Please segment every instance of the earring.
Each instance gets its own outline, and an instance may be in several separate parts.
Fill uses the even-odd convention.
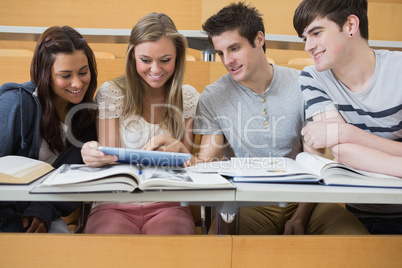
[[[354,34],[350,33],[350,37],[353,37],[353,35]]]

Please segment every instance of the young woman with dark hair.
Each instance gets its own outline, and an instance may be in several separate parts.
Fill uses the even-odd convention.
[[[73,28],[66,26],[61,27],[55,26],[49,28],[42,34],[37,43],[31,65],[31,81],[23,84],[9,83],[3,84],[0,88],[0,141],[0,156],[17,155],[38,159],[51,164],[56,168],[63,164],[82,163],[80,151],[83,142],[96,139],[96,132],[95,125],[96,111],[92,103],[94,94],[97,87],[97,74],[94,54],[84,38]],[[68,215],[78,207],[79,203],[55,202],[0,202],[0,231],[7,232],[69,232],[67,225],[59,218]]]

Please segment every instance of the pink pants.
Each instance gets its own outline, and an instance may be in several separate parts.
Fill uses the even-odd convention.
[[[124,204],[111,204],[96,206],[91,212],[86,223],[85,233],[100,234],[144,234],[167,235],[191,235],[195,233],[195,227],[193,218],[189,207],[182,207],[179,203],[165,202],[158,202],[144,205]]]

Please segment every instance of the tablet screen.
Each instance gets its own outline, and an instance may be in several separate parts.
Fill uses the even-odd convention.
[[[108,155],[118,155],[118,162],[133,164],[145,165],[160,166],[174,166],[181,167],[185,162],[191,158],[191,154],[170,152],[155,151],[136,149],[125,148],[109,147],[100,146],[98,149]]]

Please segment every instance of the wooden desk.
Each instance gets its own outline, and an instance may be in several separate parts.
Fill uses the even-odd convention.
[[[179,236],[104,235],[66,234],[28,234],[0,233],[0,266],[16,268],[35,267],[41,268],[52,267],[94,267],[98,268],[105,267],[198,267],[202,268],[217,267],[221,268],[232,267],[236,268],[251,267],[327,267],[401,267],[402,236],[277,236]]]
[[[5,268],[32,267],[42,268],[47,267],[65,267],[70,268],[77,267],[109,267],[119,268],[124,267],[218,267],[226,268],[231,267],[231,252],[232,238],[228,236],[173,236],[109,235],[61,234],[28,234],[0,233],[0,266]]]
[[[347,236],[343,235],[335,236],[307,236],[232,236],[232,267],[236,268],[251,267],[323,267],[327,268],[336,267],[401,267],[402,263],[400,255],[402,248],[402,236],[369,236]]]

